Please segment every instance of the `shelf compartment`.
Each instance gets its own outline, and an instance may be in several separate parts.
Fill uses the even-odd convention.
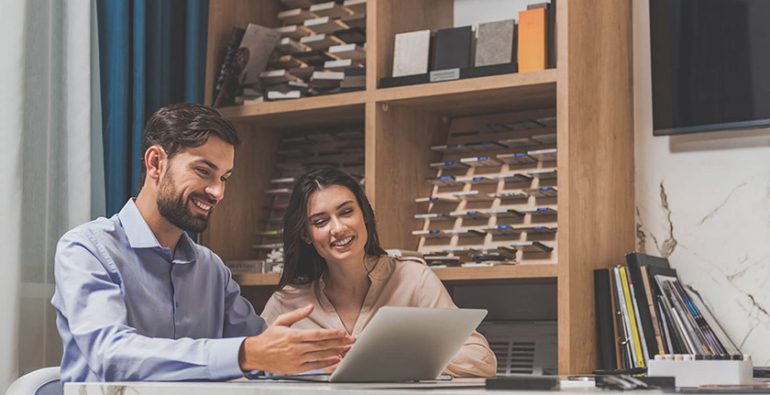
[[[461,281],[505,279],[536,278],[557,278],[557,264],[517,264],[515,265],[503,265],[484,267],[456,267],[432,268],[435,274],[443,281]],[[238,282],[240,286],[272,286],[277,285],[280,278],[280,273],[277,272],[273,273],[254,273],[234,274],[233,278]]]
[[[498,183],[497,180],[489,177],[481,176],[468,176],[464,177],[456,177],[456,181],[459,182],[472,185],[488,185],[492,184],[496,185]]]
[[[439,213],[428,213],[426,214],[418,214],[414,215],[415,219],[423,220],[440,221],[453,221],[456,219],[451,216],[445,214]]]
[[[417,203],[423,203],[444,204],[458,204],[460,201],[460,199],[453,197],[444,197],[439,196],[435,197],[430,197],[416,198],[415,201]]]
[[[482,280],[505,279],[530,278],[553,278],[557,277],[557,264],[517,264],[515,265],[503,265],[484,267],[458,267],[436,268],[432,269],[439,278],[444,281],[459,281]]]
[[[430,168],[445,170],[466,170],[471,166],[466,164],[455,161],[447,161],[443,162],[430,163]]]
[[[364,121],[364,108],[367,98],[367,91],[362,91],[303,98],[294,100],[267,102],[249,105],[223,107],[217,109],[223,117],[236,121],[250,121],[258,119],[260,124],[265,127],[274,126],[285,129],[309,127],[314,127],[325,124],[339,124],[342,119],[349,123]]]
[[[550,246],[537,241],[519,241],[508,244],[512,247],[522,251],[525,253],[544,253],[542,252],[549,253],[553,251],[553,247]]]
[[[280,279],[281,273],[276,272],[272,273],[253,273],[233,274],[233,278],[241,287],[246,286],[254,286],[277,285]]]
[[[466,211],[459,211],[451,212],[449,216],[467,219],[486,219],[490,217],[490,215],[483,211],[475,210],[470,210]]]
[[[523,173],[529,176],[536,177],[541,180],[556,179],[557,177],[557,169],[553,168],[549,169],[542,169],[528,170]]]

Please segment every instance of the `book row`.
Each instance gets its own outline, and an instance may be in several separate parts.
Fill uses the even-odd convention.
[[[609,370],[617,369],[644,368],[655,355],[682,354],[694,355],[698,359],[739,359],[743,356],[710,313],[696,291],[682,284],[675,269],[670,267],[668,260],[639,253],[631,253],[626,256],[628,266],[596,270],[594,274],[596,295],[597,320],[603,368]]]

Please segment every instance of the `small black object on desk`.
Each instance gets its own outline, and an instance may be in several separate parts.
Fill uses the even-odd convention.
[[[558,390],[560,387],[560,380],[558,376],[509,376],[507,377],[496,377],[487,379],[485,388],[491,390]]]

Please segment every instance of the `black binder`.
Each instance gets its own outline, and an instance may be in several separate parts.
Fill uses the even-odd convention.
[[[618,369],[616,355],[614,325],[614,312],[612,308],[611,292],[610,269],[598,269],[594,271],[594,281],[597,323],[597,330],[600,347],[601,364],[602,370],[613,370]]]
[[[471,58],[473,39],[473,31],[471,26],[460,27],[438,30],[435,43],[434,70],[442,70],[460,68],[467,68],[471,66]]]

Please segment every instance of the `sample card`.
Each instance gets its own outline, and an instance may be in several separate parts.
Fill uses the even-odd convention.
[[[428,73],[430,49],[430,38],[431,34],[430,30],[417,31],[397,34],[395,37],[395,43],[393,67],[393,77],[397,77]]]
[[[479,24],[475,61],[475,67],[508,63],[515,62],[516,48],[516,23],[514,19],[506,20]]]

